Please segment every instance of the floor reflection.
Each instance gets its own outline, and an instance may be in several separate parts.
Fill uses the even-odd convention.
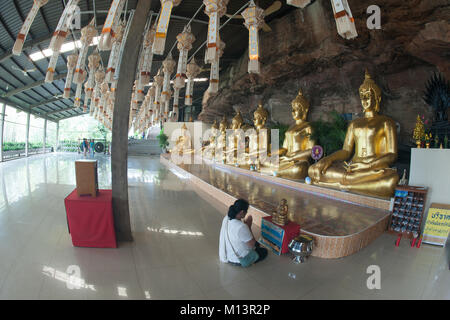
[[[247,199],[251,205],[267,213],[275,212],[277,206],[282,198],[287,198],[290,213],[289,217],[301,225],[303,229],[322,235],[333,236],[342,236],[358,232],[370,226],[386,216],[386,211],[368,208],[337,201],[295,190],[275,184],[270,183],[236,173],[226,169],[207,164],[184,164],[180,167],[217,188],[237,198]],[[178,172],[177,176],[183,175]]]

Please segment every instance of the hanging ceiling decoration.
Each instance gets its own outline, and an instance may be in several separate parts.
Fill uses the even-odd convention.
[[[170,81],[171,75],[174,71],[176,64],[175,60],[172,57],[171,53],[169,53],[165,60],[163,62],[163,73],[164,71],[163,87],[161,95],[161,103],[165,103],[165,102],[170,100]]]
[[[154,107],[155,119],[156,122],[159,121],[160,111],[160,106],[161,90],[163,85],[164,79],[164,78],[161,74],[161,69],[159,69],[157,75],[154,77],[155,93]]]
[[[304,8],[311,3],[311,0],[286,0],[287,4],[293,6],[300,8]]]
[[[92,94],[94,89],[95,83],[95,73],[100,65],[101,59],[101,58],[97,50],[95,50],[88,58],[88,62],[89,74],[88,79],[85,90],[85,102],[87,105],[87,100],[92,99]]]
[[[172,122],[176,121],[178,115],[179,107],[179,98],[180,88],[175,87],[175,83],[173,90],[174,88],[173,99],[174,97],[173,103],[173,107],[171,121]]]
[[[230,0],[203,0],[205,7],[205,14],[209,15],[209,20],[207,42],[207,47],[205,57],[205,63],[212,63],[218,60],[217,51],[218,53],[218,44],[220,37],[219,35],[220,19],[226,12],[227,8],[226,7],[229,1]]]
[[[81,47],[73,79],[73,82],[80,85],[83,81],[83,75],[85,72],[85,63],[90,44],[92,43],[94,37],[98,35],[94,25],[94,18],[90,23],[90,24],[85,27],[81,29]]]
[[[174,83],[174,87],[178,89],[184,88],[185,84],[186,75],[186,71],[188,56],[188,52],[192,49],[192,45],[195,40],[195,36],[191,33],[191,29],[190,24],[184,27],[183,32],[178,35],[177,38],[178,44],[177,42],[177,47],[180,53],[179,56],[176,77]]]
[[[70,0],[66,5],[64,10],[59,20],[58,24],[54,33],[51,39],[49,47],[53,52],[59,52],[61,47],[65,40],[68,33],[69,24],[70,24],[69,18],[71,18],[73,13],[74,8],[79,4],[79,0]]]
[[[144,39],[143,50],[142,55],[143,53],[143,61],[142,68],[139,73],[139,84],[142,88],[150,82],[150,75],[153,59],[153,55],[152,48],[156,32],[156,25],[153,25],[147,32]]]
[[[112,47],[108,62],[106,73],[106,81],[109,83],[113,82],[114,76],[115,76],[115,72],[118,66],[120,50],[122,42],[125,29],[126,22],[124,21],[117,26],[116,31],[112,40]]]
[[[331,0],[338,32],[340,36],[346,39],[352,39],[358,36],[356,29],[354,20],[347,0]]]
[[[74,103],[74,107],[77,108],[81,106],[82,91],[83,87],[83,82],[85,81],[86,77],[86,73],[82,73],[79,78],[79,82],[80,81],[77,85],[75,99]]]
[[[78,59],[78,55],[74,54],[72,54],[68,56],[67,61],[67,70],[68,70],[66,78],[64,92],[63,94],[64,98],[70,98],[72,80],[74,69],[76,65]]]
[[[98,45],[98,49],[102,51],[107,51],[111,50],[114,42],[114,38],[118,32],[117,28],[120,26],[120,17],[123,10],[124,5],[126,1],[124,0],[113,0],[110,7],[109,11],[102,30]]]
[[[164,52],[166,37],[172,9],[174,6],[178,6],[182,0],[161,0],[161,9],[159,19],[156,30],[155,38],[152,50],[154,54],[162,55]]]
[[[186,72],[188,79],[186,87],[185,98],[185,105],[192,105],[193,94],[194,80],[197,75],[201,72],[201,68],[196,64],[195,58],[192,58],[191,62],[187,65],[187,70]]]
[[[210,80],[208,90],[211,93],[217,93],[219,88],[219,62],[225,48],[225,44],[220,38],[219,40],[217,54],[217,61],[213,62],[211,65],[210,76]]]
[[[20,55],[22,51],[23,45],[28,34],[30,28],[40,8],[47,4],[49,0],[34,0],[33,5],[26,18],[20,30],[12,50],[13,55]]]
[[[253,73],[260,74],[259,51],[259,36],[258,32],[264,23],[264,10],[256,6],[253,0],[251,0],[248,8],[246,8],[242,14],[245,20],[244,26],[245,25],[249,31],[249,54],[248,73]]]

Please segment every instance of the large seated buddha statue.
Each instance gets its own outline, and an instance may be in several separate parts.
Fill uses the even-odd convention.
[[[364,113],[364,117],[352,121],[349,125],[342,150],[336,152],[324,158],[309,168],[308,172],[313,184],[372,196],[388,197],[392,196],[399,179],[397,171],[389,167],[397,160],[397,139],[395,122],[391,119],[379,114],[381,98],[381,90],[371,78],[366,70],[365,79],[359,90],[361,100]]]
[[[202,156],[207,159],[211,160],[214,159],[215,153],[217,135],[218,131],[218,127],[217,120],[214,120],[214,121],[211,128],[211,134],[209,137],[209,144],[201,148]]]
[[[242,152],[243,157],[245,150],[245,138],[243,132],[243,127],[244,121],[241,114],[239,109],[237,113],[233,118],[231,124],[232,133],[227,137],[228,141],[227,140],[226,161],[229,164],[234,164],[238,163],[238,155],[239,157],[238,151]]]
[[[262,163],[268,160],[265,156],[270,157],[271,145],[270,129],[265,126],[269,115],[268,111],[260,103],[257,108],[254,112],[254,128],[253,132],[249,137],[249,146],[246,150],[245,157],[245,163],[238,165],[243,168],[250,169],[250,165],[255,165],[258,171]]]
[[[311,151],[315,143],[311,138],[312,130],[311,125],[306,120],[310,105],[300,90],[297,96],[291,103],[292,109],[292,115],[295,122],[288,130],[285,135],[283,146],[279,151],[279,165],[268,163],[261,164],[260,172],[264,173],[273,174],[280,177],[294,179],[304,179],[308,173],[308,169],[310,165]]]
[[[184,154],[191,154],[195,151],[192,148],[192,144],[190,135],[185,123],[184,123],[181,129],[181,135],[176,139],[174,148],[172,149],[171,153],[174,154],[181,156]]]
[[[215,160],[221,162],[225,162],[226,152],[226,131],[228,128],[228,121],[226,115],[224,115],[219,125],[219,131],[218,133],[219,135],[216,139]]]

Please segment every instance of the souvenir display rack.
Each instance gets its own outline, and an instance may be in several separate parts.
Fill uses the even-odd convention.
[[[417,238],[421,233],[421,228],[428,189],[424,187],[410,186],[397,186],[395,192],[394,201],[388,232],[399,235],[399,239],[403,236],[409,238]]]

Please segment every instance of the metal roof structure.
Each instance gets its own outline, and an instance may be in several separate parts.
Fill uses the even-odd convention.
[[[4,103],[47,119],[52,121],[56,121],[84,114],[81,108],[73,108],[76,86],[72,85],[72,97],[66,100],[62,97],[67,69],[67,56],[73,52],[60,53],[53,83],[44,83],[49,58],[33,61],[30,57],[33,53],[40,52],[48,48],[50,40],[65,6],[66,0],[50,0],[45,6],[41,8],[32,25],[23,47],[23,53],[19,56],[12,55],[11,51],[21,27],[34,1],[28,0],[1,0],[0,5],[0,103]],[[153,77],[161,66],[162,62],[176,42],[176,36],[183,31],[184,27],[202,5],[203,0],[183,0],[179,6],[173,8],[166,43],[164,55],[154,56],[151,75]],[[225,42],[226,47],[220,62],[220,68],[224,71],[230,63],[240,58],[247,49],[248,43],[248,32],[244,25],[242,19],[232,19],[220,32],[221,39]],[[93,18],[100,33],[112,0],[80,0],[79,6],[81,10],[81,27],[86,26]],[[202,9],[191,23],[192,32],[196,38],[189,56],[198,49],[206,41],[209,18]],[[227,7],[227,14],[234,14],[249,1],[243,0],[230,0]],[[266,23],[287,13],[295,8],[283,2],[281,9],[266,17]],[[208,83],[196,82],[194,96],[201,99],[203,92],[207,89]],[[154,22],[161,7],[160,1],[153,0],[151,7]],[[196,55],[196,62],[207,70],[208,65],[204,66],[203,59],[205,50],[201,48]],[[80,39],[80,30],[74,30],[66,37],[66,42]],[[126,8],[128,13],[136,8],[137,0],[127,0]],[[265,9],[274,3],[274,0],[261,0],[257,2],[260,7]],[[109,52],[101,51],[103,66],[108,63]],[[204,70],[198,77],[209,77],[209,71]],[[176,47],[172,52],[174,59],[178,60],[178,51]],[[221,20],[222,25],[228,18],[224,16]],[[89,54],[95,49],[91,46]]]

